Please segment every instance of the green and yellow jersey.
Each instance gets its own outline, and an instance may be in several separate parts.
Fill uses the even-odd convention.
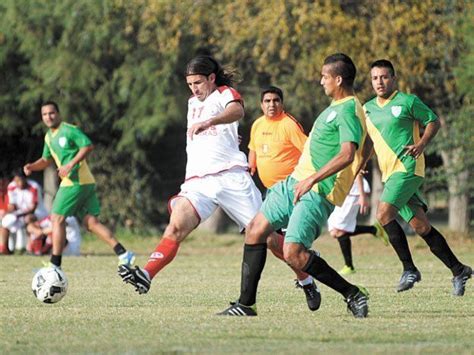
[[[420,139],[420,125],[426,126],[429,123],[438,119],[431,109],[424,104],[417,96],[403,93],[396,91],[381,105],[377,97],[376,97],[364,104],[364,109],[366,116],[368,134],[374,143],[374,148],[382,174],[382,181],[385,182],[393,174],[397,172],[407,173],[413,175],[424,177],[425,171],[425,161],[423,153],[416,160],[413,156],[405,155],[405,146],[416,144]]]
[[[316,120],[305,144],[302,155],[291,176],[298,181],[304,180],[318,171],[339,153],[343,142],[354,142],[358,147],[353,163],[339,172],[321,181],[313,186],[312,190],[322,195],[333,204],[340,206],[349,192],[362,161],[362,148],[366,135],[366,126],[362,106],[356,97],[351,96],[335,101],[320,114]]]
[[[45,142],[42,157],[45,159],[53,158],[58,168],[70,162],[76,155],[81,148],[91,145],[92,143],[88,137],[76,126],[62,122],[58,128],[53,131],[49,129],[45,136]],[[95,184],[95,180],[89,168],[85,159],[84,159],[72,169],[68,177],[63,178],[60,186],[64,187],[80,185]]]

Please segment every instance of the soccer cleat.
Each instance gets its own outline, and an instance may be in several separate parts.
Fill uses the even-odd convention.
[[[319,289],[314,280],[313,280],[311,284],[305,285],[301,285],[298,280],[295,280],[295,284],[296,288],[302,288],[305,294],[308,307],[311,311],[315,311],[319,309],[321,304],[321,294]]]
[[[125,283],[128,283],[135,287],[135,290],[140,294],[144,294],[148,292],[151,286],[151,281],[148,276],[144,272],[144,271],[137,266],[133,270],[133,268],[127,265],[119,265],[118,270],[119,275]]]
[[[119,255],[118,257],[119,261],[118,260],[118,265],[124,265],[131,266],[134,264],[135,260],[135,255],[134,253],[130,251],[126,251],[125,253]]]
[[[388,235],[382,226],[379,222],[375,222],[374,225],[374,226],[376,229],[376,233],[374,236],[379,239],[381,239],[386,246],[390,245],[389,244],[389,239]]]
[[[412,271],[413,270],[409,270],[403,272],[397,288],[397,292],[402,292],[410,289],[414,286],[415,282],[417,282],[421,281],[421,275],[419,271],[418,270]]]
[[[369,294],[367,290],[363,287],[357,286],[359,290],[355,295],[348,296],[346,300],[348,312],[350,311],[356,318],[363,318],[367,317],[368,313],[368,304]]]
[[[452,281],[453,285],[453,290],[452,294],[456,296],[463,296],[465,292],[465,285],[468,279],[472,277],[473,272],[472,268],[466,265],[465,265],[463,270],[462,273],[457,276],[453,277]]]
[[[340,275],[345,276],[347,276],[356,273],[356,271],[354,267],[352,267],[345,265],[339,272]]]
[[[219,313],[217,313],[217,315],[226,316],[257,316],[256,307],[256,305],[250,306],[246,306],[241,304],[237,301],[238,302],[230,302],[231,306]]]

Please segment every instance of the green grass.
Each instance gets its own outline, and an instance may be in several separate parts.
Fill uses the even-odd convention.
[[[242,236],[233,235],[211,236],[195,233],[183,244],[177,257],[154,281],[149,294],[139,296],[116,275],[116,259],[105,245],[88,237],[83,245],[86,256],[64,258],[63,268],[69,280],[68,295],[56,305],[42,304],[33,297],[30,287],[33,270],[47,257],[16,256],[0,257],[0,353],[178,353],[185,352],[208,353],[418,353],[471,353],[474,346],[474,281],[468,281],[466,295],[461,298],[451,297],[451,273],[432,256],[420,238],[410,240],[415,260],[422,273],[422,281],[408,292],[397,294],[395,290],[402,269],[392,250],[369,236],[353,238],[354,256],[357,273],[348,277],[352,282],[366,286],[370,293],[370,318],[359,320],[348,314],[341,296],[322,285],[323,302],[321,309],[313,313],[307,309],[302,291],[293,287],[293,276],[288,267],[269,254],[260,285],[258,300],[259,317],[249,318],[218,317],[213,314],[224,309],[230,300],[236,299],[239,290]],[[343,265],[336,241],[324,235],[314,244],[329,263],[338,269]],[[138,264],[142,266],[158,238],[127,238],[123,243],[139,252]],[[474,265],[474,244],[472,239],[450,239],[448,240],[462,261]]]

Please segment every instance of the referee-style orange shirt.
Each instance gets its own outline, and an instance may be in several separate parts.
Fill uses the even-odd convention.
[[[256,153],[256,160],[257,170],[260,178],[265,187],[269,188],[277,182],[283,180],[291,174],[299,159],[303,150],[304,144],[307,138],[300,124],[292,116],[285,112],[278,116],[271,119],[264,116],[259,117],[252,125],[250,138],[249,149]]]

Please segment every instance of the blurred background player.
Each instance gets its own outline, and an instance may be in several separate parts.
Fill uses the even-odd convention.
[[[284,179],[292,173],[301,155],[307,137],[302,127],[296,119],[284,110],[284,101],[283,92],[279,87],[269,86],[261,91],[260,102],[263,115],[252,124],[250,137],[248,158],[250,171],[252,176],[257,172],[263,185],[267,189],[271,188],[274,184]],[[311,276],[298,270],[294,270],[297,277],[296,286],[304,290],[308,306],[312,310],[317,310],[321,302],[320,292]],[[267,240],[268,247],[274,255],[284,261],[283,252],[284,237],[280,231],[272,234]]]
[[[399,292],[411,289],[415,282],[421,281],[421,274],[413,262],[405,233],[396,219],[397,213],[424,239],[433,254],[452,271],[453,295],[464,296],[466,281],[472,277],[472,268],[462,264],[453,253],[443,236],[431,225],[426,215],[427,205],[421,194],[421,188],[425,174],[425,161],[423,151],[439,130],[440,122],[436,114],[416,96],[399,92],[396,88],[395,68],[389,60],[377,60],[371,64],[371,82],[377,96],[364,105],[367,121],[368,134],[373,142],[384,185],[377,211],[377,219],[388,234],[391,243],[403,265],[403,272],[397,290]],[[420,137],[420,126],[425,126],[424,132]]]
[[[369,200],[367,194],[370,194],[370,186],[366,179],[359,173],[354,183],[342,206],[335,206],[334,210],[328,218],[328,230],[331,236],[338,240],[345,263],[344,267],[338,272],[342,275],[349,275],[355,273],[355,269],[353,264],[352,253],[351,237],[362,234],[371,234],[377,238],[382,239],[385,245],[388,245],[388,236],[380,225],[376,222],[373,226],[357,225],[357,217],[359,212],[363,215],[367,215],[369,208]]]
[[[14,250],[25,251],[27,244],[27,236],[25,219],[30,215],[34,215],[40,219],[46,217],[48,213],[43,203],[41,187],[35,181],[28,179],[21,170],[14,172],[13,180],[8,185],[7,189],[8,193],[8,203],[6,213],[2,219],[2,226],[0,229],[0,247],[3,253],[7,253]]]
[[[47,216],[41,220],[37,220],[34,215],[30,215],[26,221],[27,223],[27,231],[29,235],[29,242],[27,248],[28,252],[34,255],[43,255],[51,253],[52,243],[52,236],[53,226],[51,216]],[[70,216],[65,219],[66,225],[66,244],[62,255],[78,256],[80,255],[81,235],[79,223],[75,217]]]
[[[60,267],[66,239],[66,216],[76,216],[81,219],[85,227],[112,247],[119,259],[119,264],[132,264],[135,257],[133,253],[127,250],[118,242],[113,234],[106,226],[99,222],[100,205],[95,190],[95,181],[86,162],[86,157],[93,149],[90,139],[76,126],[63,122],[57,104],[51,100],[41,105],[41,115],[44,124],[49,128],[45,136],[45,142],[42,157],[33,163],[29,163],[24,166],[25,175],[29,175],[34,171],[41,171],[50,165],[54,160],[58,169],[58,174],[62,181],[54,199],[51,216],[52,222],[52,253],[50,261],[53,266]]]

